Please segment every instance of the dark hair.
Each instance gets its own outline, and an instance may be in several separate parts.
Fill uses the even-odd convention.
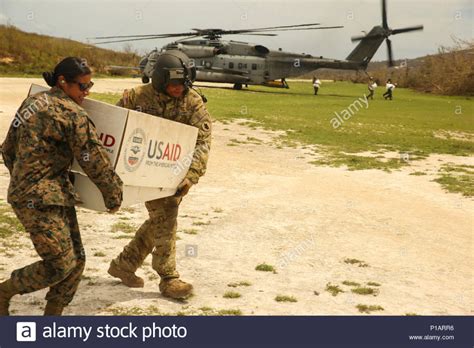
[[[87,60],[83,58],[73,57],[67,57],[55,66],[54,71],[50,72],[43,72],[42,76],[48,85],[52,87],[56,85],[59,76],[63,75],[67,82],[72,82],[79,76],[91,74],[91,70],[87,64]]]

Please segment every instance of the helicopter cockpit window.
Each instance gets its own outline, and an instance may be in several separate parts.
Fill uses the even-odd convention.
[[[229,68],[232,69],[234,68],[234,63],[233,62],[229,62]]]
[[[257,70],[257,64],[253,63],[252,66],[252,70]]]

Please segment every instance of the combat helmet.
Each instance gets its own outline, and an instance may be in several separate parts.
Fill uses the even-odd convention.
[[[165,93],[167,85],[172,81],[179,81],[183,83],[186,89],[185,92],[186,94],[196,77],[196,69],[191,59],[181,51],[177,50],[168,50],[161,54],[156,61],[152,77],[152,85],[155,90],[162,93]]]

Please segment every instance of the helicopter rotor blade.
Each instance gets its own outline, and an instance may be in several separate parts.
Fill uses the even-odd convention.
[[[214,29],[206,29],[192,28],[193,32],[180,33],[160,34],[136,35],[125,35],[92,37],[87,39],[100,40],[107,40],[94,43],[97,44],[103,44],[153,39],[163,38],[184,37],[182,36],[191,37],[207,36],[210,38],[217,38],[223,35],[250,34],[254,35],[258,33],[258,36],[274,36],[277,34],[268,34],[265,32],[276,31],[310,30],[327,29],[331,29],[342,28],[342,26],[326,27],[313,27],[321,25],[319,23],[307,23],[303,24],[287,25],[247,29],[232,30]]]
[[[278,34],[272,34],[256,33],[248,33],[244,35],[260,36],[278,36]],[[235,34],[231,34],[229,35],[233,35]]]
[[[327,26],[325,27],[304,28],[299,28],[287,29],[267,30],[270,31],[293,31],[310,30],[316,30],[333,29],[337,29],[344,28],[344,26]]]
[[[277,29],[294,28],[311,26],[320,25],[320,23],[305,23],[307,24],[287,25],[281,26],[267,27],[247,29],[232,30],[214,29],[206,29],[192,28],[192,30],[196,32],[177,33],[163,34],[156,34],[130,35],[108,36],[92,37],[87,39],[114,39],[131,38],[154,37],[158,37],[156,36],[165,37],[192,36],[198,34],[206,35],[209,32],[214,32],[220,34],[232,33],[239,32],[255,31]]]
[[[149,40],[155,39],[168,38],[168,36],[164,37],[158,36],[153,37],[137,38],[127,39],[115,40],[107,41],[103,41],[94,43],[94,45],[103,44],[115,43],[128,42],[136,41]]]
[[[267,27],[259,28],[247,29],[250,30],[259,30],[257,31],[263,30],[282,29],[287,28],[291,28],[304,27],[311,26],[320,25],[320,23],[308,23],[306,24],[288,25],[279,26]]]
[[[303,28],[284,29],[268,30],[248,30],[244,31],[242,30],[228,31],[220,33],[220,35],[236,35],[240,34],[245,35],[265,34],[261,36],[275,36],[276,34],[266,34],[268,32],[272,32],[275,31],[279,32],[284,31],[291,31],[312,30],[317,30],[332,29],[336,29],[343,28],[343,26],[333,26],[331,27],[325,27]]]
[[[387,17],[387,11],[386,0],[382,0],[382,27],[386,30],[388,30],[389,29]]]
[[[176,40],[176,42],[180,42],[187,41],[187,40],[195,38],[201,36],[199,35],[194,35],[190,36]]]
[[[388,63],[389,67],[393,67],[394,65],[393,57],[392,44],[390,39],[386,39],[387,48],[388,56]]]
[[[232,32],[237,31],[259,31],[284,28],[302,27],[309,26],[320,25],[320,23],[306,23],[308,24],[287,25],[279,26],[267,27],[257,28],[243,29],[233,30],[213,29],[206,29],[192,28],[192,30],[194,30],[198,32],[219,31],[224,34],[230,31]]]
[[[86,39],[91,39],[95,40],[100,39],[116,39],[135,38],[156,37],[164,37],[164,38],[168,37],[172,37],[187,36],[196,35],[196,33],[194,32],[188,32],[186,33],[178,33],[162,34],[158,34],[138,35],[130,35],[112,36],[92,37]]]
[[[419,26],[408,27],[400,29],[395,29],[391,31],[388,35],[394,35],[415,31],[423,30],[425,26],[421,25],[417,25]],[[360,41],[367,38],[368,39],[373,39],[380,38],[384,36],[383,34],[374,34],[376,35],[371,35],[355,36],[351,38],[352,42]]]
[[[423,25],[419,25],[417,26],[409,27],[398,29],[394,29],[391,34],[394,35],[402,33],[406,33],[407,32],[423,30],[424,28],[424,26]]]

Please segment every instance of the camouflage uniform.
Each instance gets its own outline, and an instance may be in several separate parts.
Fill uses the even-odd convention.
[[[179,274],[176,270],[176,252],[175,248],[177,224],[178,208],[182,198],[173,196],[146,202],[146,207],[149,213],[149,217],[137,231],[132,241],[127,245],[119,256],[111,262],[125,271],[134,273],[140,267],[147,256],[152,252],[152,266],[163,279],[179,278]],[[172,98],[165,94],[156,92],[151,84],[132,89],[125,90],[123,96],[117,105],[193,126],[199,129],[193,160],[186,177],[195,185],[199,179],[205,173],[209,154],[211,139],[211,118],[200,95],[193,90],[189,90],[187,94],[179,98]]]
[[[35,248],[42,260],[12,272],[11,280],[21,294],[35,291],[47,287],[51,287],[45,299],[66,305],[71,301],[77,289],[85,263],[85,255],[81,239],[74,206],[77,200],[69,173],[74,157],[84,170],[102,192],[106,206],[110,209],[120,205],[122,198],[122,181],[114,172],[105,150],[102,146],[93,124],[88,118],[87,113],[58,87],[29,97],[23,102],[14,119],[2,147],[2,153],[5,164],[10,171],[11,177],[8,193],[8,201],[12,206],[17,216],[30,236]]]

